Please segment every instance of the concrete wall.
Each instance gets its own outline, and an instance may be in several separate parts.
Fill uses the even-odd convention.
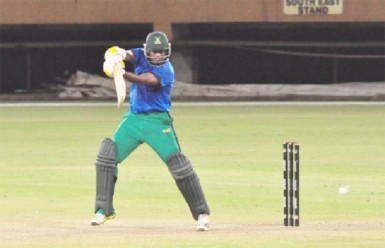
[[[343,13],[338,15],[285,15],[283,9],[284,1],[320,1],[318,0],[0,0],[0,24],[83,24],[106,23],[152,23],[155,30],[164,30],[172,39],[172,23],[233,22],[381,22],[385,21],[385,0],[327,0],[331,1],[341,1],[343,5]]]

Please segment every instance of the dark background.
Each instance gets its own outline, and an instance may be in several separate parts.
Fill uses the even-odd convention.
[[[323,84],[349,82],[374,82],[385,81],[385,58],[342,57],[356,55],[385,55],[384,48],[385,35],[384,23],[374,23],[242,23],[227,23],[183,24],[173,25],[173,37],[172,44],[173,52],[189,50],[193,57],[194,83],[201,84]],[[119,25],[46,25],[0,25],[0,93],[11,93],[21,89],[33,90],[42,88],[46,84],[59,84],[58,78],[65,78],[78,70],[94,74],[103,75],[102,68],[104,50],[113,45],[118,45],[126,48],[141,47],[147,34],[154,29],[151,24]],[[326,55],[326,57],[318,56],[318,54]]]

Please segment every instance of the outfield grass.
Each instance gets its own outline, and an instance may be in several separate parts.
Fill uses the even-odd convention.
[[[99,227],[90,227],[89,222],[93,215],[95,188],[95,174],[94,161],[101,139],[112,136],[125,110],[112,107],[0,107],[0,189],[2,217],[0,223],[0,247],[284,247],[384,247],[385,241],[385,105],[373,106],[279,106],[174,107],[172,113],[175,120],[174,124],[184,153],[191,159],[197,171],[211,208],[211,231],[204,233],[194,232],[195,224],[165,165],[160,160],[145,144],[121,164],[116,194],[115,206],[118,212],[117,218]],[[301,213],[301,226],[297,228],[283,228],[282,141],[295,140],[301,143],[300,199]],[[349,185],[351,190],[348,195],[339,195],[336,190],[343,185]]]

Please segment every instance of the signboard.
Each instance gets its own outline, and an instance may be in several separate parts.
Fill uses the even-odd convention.
[[[284,10],[284,15],[334,15],[343,13],[343,0],[283,0]]]

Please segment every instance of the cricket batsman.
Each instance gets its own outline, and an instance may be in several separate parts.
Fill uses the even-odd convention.
[[[173,125],[173,119],[170,114],[171,104],[170,92],[175,81],[173,66],[169,60],[171,53],[171,46],[165,33],[156,31],[148,34],[143,48],[135,48],[128,50],[115,46],[108,49],[105,53],[105,60],[102,68],[107,76],[112,77],[116,62],[120,65],[124,78],[131,82],[130,93],[130,108],[124,115],[112,138],[105,138],[100,145],[96,160],[96,194],[95,215],[90,224],[94,226],[100,225],[115,217],[116,213],[113,204],[114,191],[118,176],[118,165],[140,145],[144,143],[149,145],[165,164],[175,181],[178,188],[188,205],[193,217],[197,222],[196,231],[206,231],[210,228],[208,218],[210,210],[197,175],[191,162],[182,152]],[[134,64],[134,72],[127,72],[124,68],[124,61]]]

